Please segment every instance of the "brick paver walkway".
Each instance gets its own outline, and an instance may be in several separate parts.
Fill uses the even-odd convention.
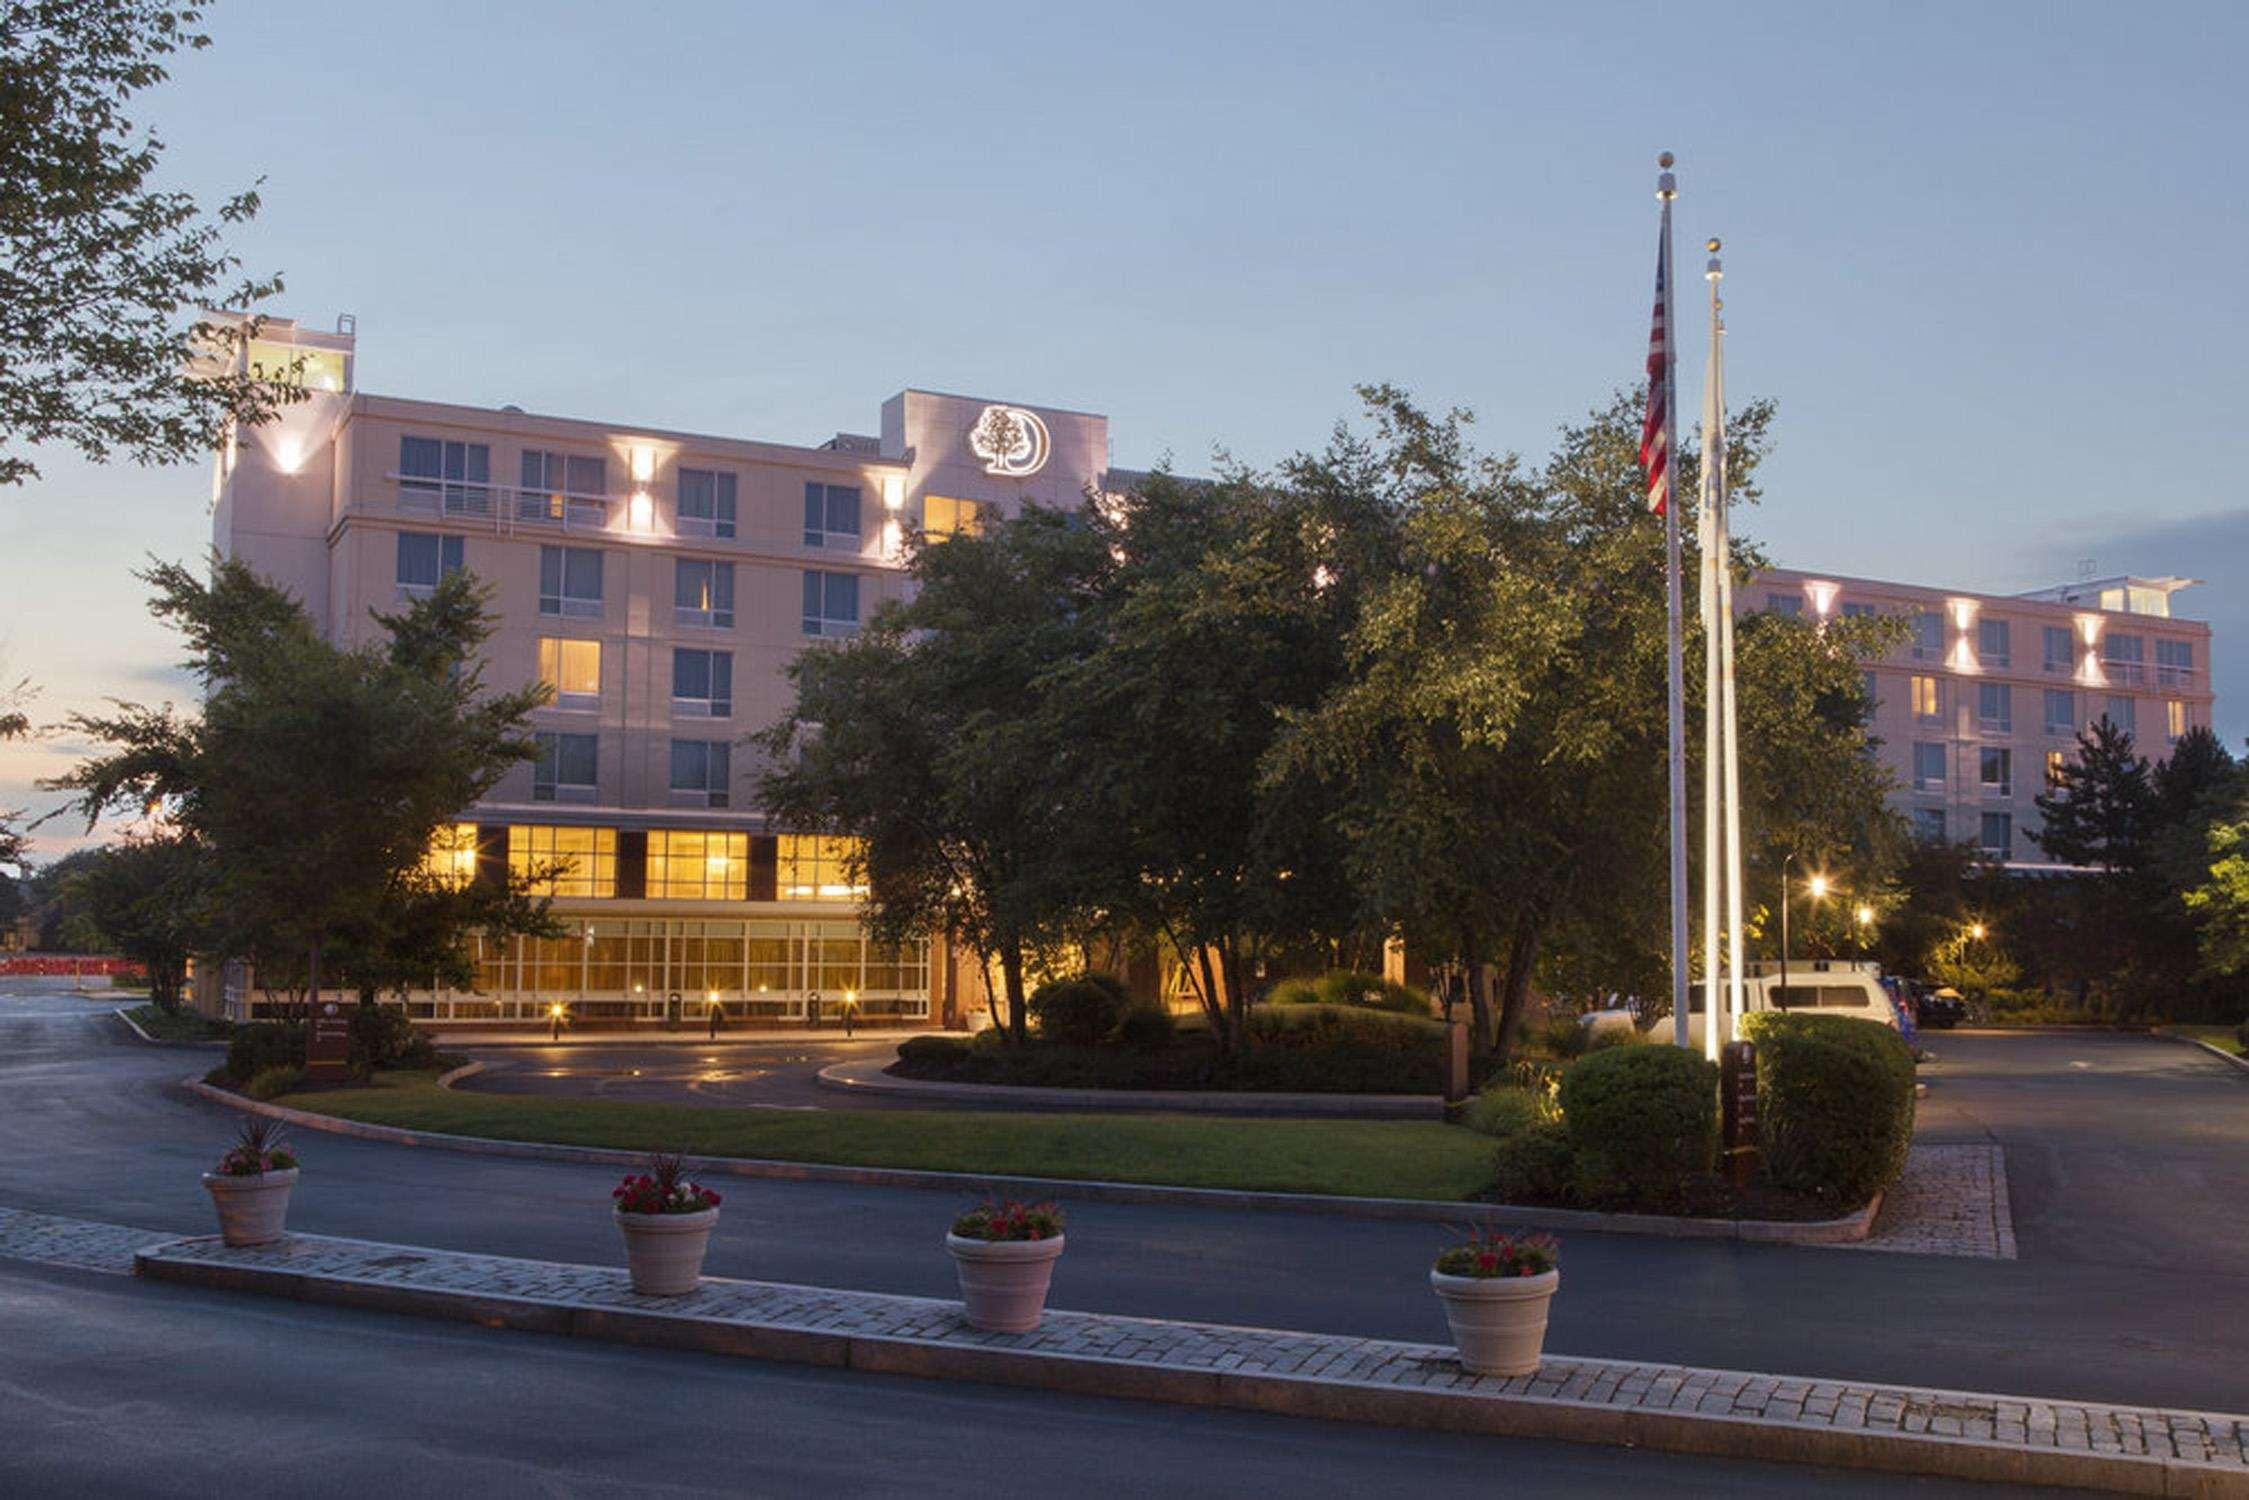
[[[1887,1194],[1871,1234],[1853,1249],[2008,1259],[2017,1258],[2003,1153],[1997,1144],[1917,1144],[1911,1147],[1905,1172]]]
[[[620,1270],[296,1235],[276,1245],[230,1251],[214,1239],[177,1240],[144,1255],[145,1273],[434,1313],[456,1298],[464,1315],[505,1322],[495,1309],[533,1309],[519,1324],[648,1340],[653,1333],[696,1347],[935,1374],[957,1374],[1169,1399],[1624,1441],[1724,1452],[1728,1442],[1706,1437],[1715,1422],[1768,1455],[2056,1482],[2060,1464],[2083,1461],[2067,1482],[2117,1484],[2154,1493],[2249,1494],[2249,1418],[1553,1355],[1536,1375],[1506,1380],[1467,1373],[1447,1346],[1057,1311],[1034,1333],[1013,1336],[971,1330],[952,1301],[715,1278],[684,1298],[638,1297]],[[1013,1365],[936,1356],[1012,1356]],[[1046,1379],[1022,1371],[1042,1360],[1054,1370]],[[728,1330],[758,1333],[759,1341],[729,1342]],[[903,1345],[925,1352],[919,1363],[901,1362]],[[1232,1397],[1209,1381],[1233,1381]]]
[[[170,1233],[42,1214],[24,1210],[0,1208],[0,1257],[46,1262],[121,1274],[132,1274],[135,1251],[170,1238]]]

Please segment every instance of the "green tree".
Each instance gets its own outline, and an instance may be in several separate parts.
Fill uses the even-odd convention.
[[[2208,869],[2205,881],[2184,893],[2184,904],[2200,919],[2199,950],[2208,969],[2215,974],[2230,976],[2249,973],[2249,814],[2235,820],[2215,823],[2208,832]]]
[[[66,889],[74,916],[82,917],[100,946],[143,964],[153,1001],[167,1012],[179,1009],[190,957],[209,948],[208,893],[210,884],[204,851],[190,836],[165,834],[107,846],[69,880]]]
[[[2155,817],[2155,800],[2148,761],[2136,752],[2131,735],[2104,715],[2079,733],[2076,758],[2065,760],[2050,779],[2050,789],[2035,798],[2042,825],[2033,837],[2043,851],[2063,863],[2114,872],[2137,870],[2145,861]]]
[[[332,944],[367,952],[399,920],[398,896],[423,861],[438,828],[490,791],[513,766],[537,755],[525,718],[547,692],[540,684],[509,692],[487,691],[476,657],[491,628],[479,584],[457,572],[399,615],[375,615],[382,638],[355,649],[329,644],[294,600],[236,561],[221,560],[207,585],[181,566],[162,563],[143,575],[155,590],[152,611],[181,630],[207,694],[200,720],[160,708],[121,704],[111,716],[75,716],[71,727],[108,748],[52,784],[75,793],[90,822],[114,807],[164,807],[176,827],[208,851],[207,893],[219,954],[250,957],[273,972],[302,971],[308,996],[324,990],[323,959]]]

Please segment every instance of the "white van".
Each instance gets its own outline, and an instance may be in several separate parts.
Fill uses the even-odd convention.
[[[1876,963],[1844,960],[1791,959],[1784,986],[1778,961],[1758,961],[1744,980],[1744,1000],[1747,1011],[1782,1009],[1813,1014],[1849,1016],[1900,1029],[1900,1017]],[[1706,991],[1699,982],[1690,991],[1689,1044],[1700,1048],[1705,1030]],[[1592,1012],[1583,1019],[1588,1028],[1599,1030],[1633,1023],[1629,1009]],[[1651,1039],[1665,1041],[1672,1039],[1672,1020],[1667,1014],[1648,1033]]]

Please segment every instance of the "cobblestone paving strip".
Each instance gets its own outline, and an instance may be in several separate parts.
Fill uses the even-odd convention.
[[[1535,1375],[1504,1380],[1465,1372],[1448,1346],[1058,1311],[1031,1334],[992,1334],[968,1328],[953,1301],[715,1278],[685,1297],[639,1297],[620,1270],[306,1236],[268,1246],[230,1250],[214,1239],[178,1240],[142,1251],[143,1275],[537,1328],[845,1366],[1374,1421],[1544,1435],[2040,1483],[2075,1483],[2152,1494],[2249,1495],[2249,1417],[2105,1405],[1552,1355]]]
[[[1997,1144],[1917,1144],[1911,1147],[1905,1172],[1886,1195],[1876,1223],[1866,1239],[1851,1247],[1862,1250],[2013,1259],[2017,1258],[2003,1151]]]
[[[136,1251],[172,1237],[170,1233],[41,1214],[23,1210],[0,1208],[0,1257],[66,1265],[118,1274],[132,1274]]]

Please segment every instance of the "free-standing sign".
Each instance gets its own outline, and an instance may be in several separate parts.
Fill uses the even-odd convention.
[[[349,1077],[349,1018],[343,1006],[333,999],[314,1003],[307,1039],[307,1079],[313,1082],[343,1082]]]

